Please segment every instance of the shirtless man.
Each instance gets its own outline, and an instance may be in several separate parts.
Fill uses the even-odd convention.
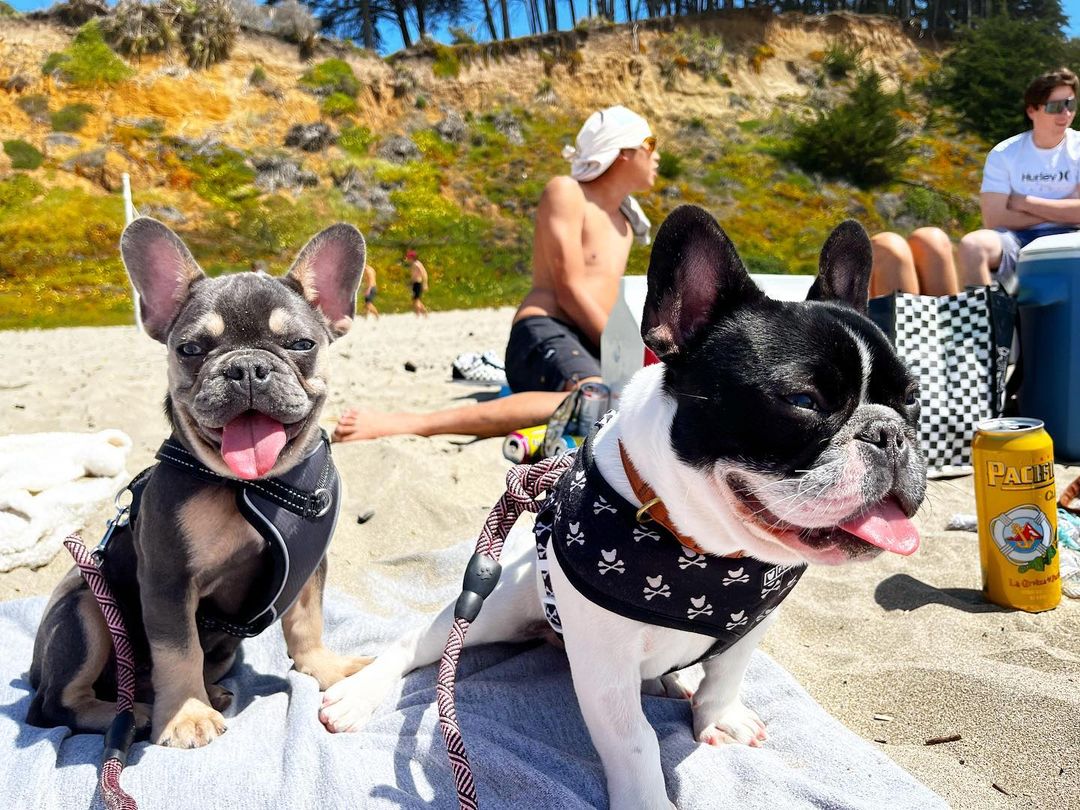
[[[656,140],[644,119],[623,107],[612,107],[592,114],[578,134],[576,147],[564,149],[564,156],[571,159],[571,176],[556,177],[546,185],[539,204],[533,247],[533,285],[515,315],[506,353],[506,373],[513,395],[471,405],[428,413],[392,413],[349,411],[342,416],[333,434],[336,442],[400,434],[430,435],[457,434],[484,437],[503,435],[517,428],[544,423],[568,392],[587,381],[600,379],[599,339],[617,297],[619,285],[634,238],[647,243],[649,222],[629,193],[648,190],[655,182],[659,160]]]
[[[426,269],[417,257],[416,251],[411,249],[406,252],[406,259],[410,267],[410,278],[412,290],[412,297],[413,311],[418,317],[422,315],[425,317],[429,314],[421,299],[422,293],[428,290],[428,275]]]

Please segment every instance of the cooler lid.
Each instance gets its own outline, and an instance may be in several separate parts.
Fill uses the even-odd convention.
[[[1069,259],[1080,258],[1080,231],[1072,233],[1057,234],[1037,238],[1022,249],[1019,255],[1019,260]]]

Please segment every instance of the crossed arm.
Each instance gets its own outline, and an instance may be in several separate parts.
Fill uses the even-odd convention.
[[[1033,227],[1048,222],[1080,225],[1080,198],[1050,199],[1014,193],[1008,195],[988,192],[981,195],[981,205],[984,224],[989,228],[1002,227],[1015,230]]]

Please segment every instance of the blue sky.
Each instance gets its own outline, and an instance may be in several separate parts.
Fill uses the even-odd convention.
[[[1080,37],[1080,0],[1062,0],[1062,8],[1070,20],[1066,32],[1071,37]],[[521,4],[516,4],[511,17],[511,27],[516,36],[528,34],[528,25]],[[53,0],[5,0],[20,12],[45,8],[53,4]],[[401,42],[395,26],[388,26],[383,31],[385,39],[383,50],[388,53],[400,48]],[[439,40],[450,40],[445,30],[436,29],[433,33]],[[482,21],[479,17],[471,26],[479,33],[482,28]],[[585,7],[585,0],[574,0],[576,7]]]

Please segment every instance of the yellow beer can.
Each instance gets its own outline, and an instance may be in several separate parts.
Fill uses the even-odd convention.
[[[1027,418],[997,418],[978,423],[972,445],[972,456],[984,596],[990,601],[1001,606],[1037,612],[1053,609],[1060,602],[1061,588],[1058,557],[1056,495],[1052,441],[1040,420]]]
[[[541,425],[521,429],[507,435],[503,444],[503,454],[505,458],[516,464],[536,462],[543,457],[543,449],[547,426]]]

